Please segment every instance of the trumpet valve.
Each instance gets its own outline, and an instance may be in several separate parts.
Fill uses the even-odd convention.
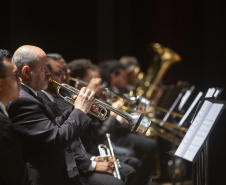
[[[121,166],[118,158],[116,161],[118,168],[121,168]]]
[[[108,156],[108,161],[112,163],[115,163],[113,162],[117,161],[115,157],[110,156],[109,158]]]

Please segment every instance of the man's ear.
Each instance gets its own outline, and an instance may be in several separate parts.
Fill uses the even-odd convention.
[[[31,75],[31,70],[29,66],[25,65],[25,67],[24,65],[21,71],[22,76],[26,78],[27,80]]]

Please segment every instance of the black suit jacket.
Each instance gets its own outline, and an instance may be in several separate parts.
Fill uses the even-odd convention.
[[[91,155],[88,154],[85,149],[80,139],[76,139],[70,146],[71,149],[74,154],[74,157],[76,161],[78,168],[80,172],[81,173],[85,173],[87,172],[90,165],[91,165],[91,161],[90,159]],[[59,116],[62,114],[58,106],[54,103],[41,91],[38,92],[38,93],[43,99],[46,103],[51,109],[53,111],[54,115]],[[71,109],[71,105],[67,107],[69,108],[70,107]],[[65,101],[64,102],[67,104]]]
[[[4,115],[0,108],[0,184],[3,185],[28,185],[32,183],[29,180],[27,170],[24,161],[22,157],[22,152],[20,144],[15,131],[13,128],[11,123],[8,117]]]
[[[80,110],[71,108],[70,110],[65,111],[63,115],[55,118],[53,112],[37,99],[33,92],[26,87],[22,85],[19,99],[10,103],[8,109],[9,116],[18,133],[25,154],[25,158],[28,163],[29,168],[29,173],[32,179],[36,184],[49,185],[70,185],[79,184],[78,177],[78,172],[74,157],[70,147],[70,144],[81,135],[88,125],[91,120],[89,117]]]
[[[88,171],[89,168],[91,164],[91,160],[89,159],[93,156],[88,153],[83,145],[82,140],[81,142],[80,138],[76,140],[71,144],[71,148],[74,154],[74,157],[78,166],[79,171],[82,178],[83,182],[90,184],[100,185],[105,184],[112,184],[116,185],[123,184],[123,182],[113,177],[113,176],[100,173],[93,171],[92,172]],[[64,107],[68,109],[72,106],[71,105],[64,101],[57,101],[57,108],[54,104],[44,93],[40,93],[40,95],[42,94],[48,105],[54,112],[59,112],[60,110],[59,109],[60,107]],[[123,163],[121,163],[122,168],[120,168],[120,171],[122,179],[129,182],[132,178],[131,178],[134,174],[135,173],[134,169],[130,166]],[[91,115],[88,115],[93,119],[96,118]],[[89,128],[83,133],[86,133],[86,131],[91,129],[92,130],[89,125]],[[88,138],[92,136],[86,134]],[[98,137],[95,133],[94,138]],[[97,145],[94,145],[97,150]],[[56,102],[56,97],[55,100]]]
[[[64,111],[62,113],[58,107],[58,105],[50,100],[48,96],[47,98],[47,95],[41,91],[38,91],[38,93],[45,102],[51,109],[51,110],[53,113],[55,117],[60,116],[61,116]],[[72,108],[72,106],[69,107]]]
[[[91,164],[91,159],[90,161],[91,156],[86,151],[80,139],[76,139],[70,146],[71,149],[74,154],[74,157],[75,159],[80,173],[86,173]],[[62,114],[58,106],[54,103],[41,91],[38,92],[38,93],[43,99],[46,103],[51,109],[56,116],[60,116]],[[67,107],[71,107],[71,105]],[[65,101],[64,102],[67,104]]]

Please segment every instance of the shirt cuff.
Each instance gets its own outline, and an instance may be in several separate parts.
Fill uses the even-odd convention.
[[[118,115],[117,114],[116,120],[121,123],[122,123],[122,117]]]
[[[91,160],[92,163],[91,164],[88,169],[88,171],[94,171],[96,167],[96,162]]]

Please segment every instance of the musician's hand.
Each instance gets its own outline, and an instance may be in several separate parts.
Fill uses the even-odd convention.
[[[95,100],[94,96],[95,94],[94,92],[89,89],[85,87],[84,87],[80,90],[79,94],[76,99],[74,103],[74,108],[80,109],[82,111],[86,114],[88,113],[92,106]]]
[[[92,78],[91,81],[90,81],[88,86],[86,87],[90,89],[95,93],[98,98],[104,89],[105,87],[106,86],[102,85],[102,79],[100,78]]]
[[[150,105],[147,109],[146,112],[147,113],[154,112],[155,111],[154,107]]]
[[[117,109],[122,110],[122,107],[124,103],[122,102],[124,101],[118,100],[117,101],[112,103],[112,107],[116,108]],[[117,117],[117,114],[112,111],[110,113],[111,116]]]
[[[96,156],[94,159],[95,162],[101,162],[103,158],[99,156]]]
[[[113,173],[114,165],[112,163],[108,162],[96,162],[96,167],[94,171],[102,173],[106,173],[112,175],[113,175]]]

